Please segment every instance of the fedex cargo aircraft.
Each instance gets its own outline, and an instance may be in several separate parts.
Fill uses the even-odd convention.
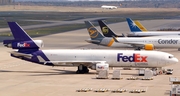
[[[15,50],[11,52],[11,56],[17,58],[36,63],[49,66],[77,66],[78,68],[79,69],[75,72],[78,73],[86,73],[90,72],[88,68],[95,70],[103,70],[104,68],[111,67],[138,67],[157,68],[162,67],[174,64],[178,62],[178,59],[176,58],[171,54],[165,52],[151,51],[140,51],[128,50],[130,51],[124,50],[101,50],[103,49],[97,50],[92,50],[94,49],[89,50],[73,49],[68,49],[48,50],[43,50],[39,49],[43,46],[43,42],[40,40],[34,40],[15,22],[8,22],[9,26],[14,37],[14,39],[12,40],[4,40],[3,42],[4,46],[9,47],[17,50]]]

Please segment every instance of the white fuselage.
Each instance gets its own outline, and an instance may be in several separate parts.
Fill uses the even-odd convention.
[[[101,6],[101,8],[108,9],[117,9],[117,7],[115,6],[110,6],[105,5]]]
[[[180,36],[180,32],[170,31],[149,31],[145,32],[131,32],[130,35],[137,36],[159,36],[162,35],[160,36],[167,35],[176,35]]]
[[[102,45],[110,47],[122,47],[120,48],[127,47],[125,48],[130,47],[134,47],[131,45],[138,45],[136,46],[140,45],[140,46],[148,44],[154,44],[152,45],[156,48],[180,48],[180,38],[171,38],[155,37],[146,37],[140,38],[134,37],[136,38],[131,38],[123,37],[117,38],[118,42],[116,42],[112,39],[114,38],[109,38],[108,37],[104,38],[101,42],[100,45]]]
[[[110,67],[161,67],[170,65],[173,64],[174,64],[179,61],[178,60],[168,53],[155,51],[138,51],[130,50],[132,51],[122,50],[93,50],[89,49],[91,50],[42,50],[42,51],[49,60],[50,61],[73,62],[93,62],[97,63],[98,62],[104,62],[104,61],[108,63]],[[169,58],[169,56],[171,56],[174,58]],[[155,54],[157,55],[154,55]]]

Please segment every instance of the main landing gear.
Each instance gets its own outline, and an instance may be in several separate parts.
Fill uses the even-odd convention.
[[[143,48],[137,47],[136,47],[135,50],[139,50],[139,51]]]
[[[80,74],[89,73],[89,69],[86,67],[88,66],[80,65],[79,64],[78,69],[76,72],[78,74]]]

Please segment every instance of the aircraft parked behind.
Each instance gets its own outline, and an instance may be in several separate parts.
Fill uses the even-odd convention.
[[[134,22],[134,21],[129,18],[126,19],[128,24],[131,31],[131,33],[127,35],[130,36],[141,37],[156,36],[171,36],[169,35],[173,36],[172,35],[176,36],[180,36],[180,32],[178,31],[146,31],[142,30],[143,28],[144,27],[140,26]]]
[[[117,9],[117,6],[114,6],[102,5],[101,8],[106,9]]]
[[[85,23],[91,39],[86,40],[87,42],[96,44],[105,46],[110,47],[127,48],[129,47],[134,48],[139,50],[141,49],[150,50],[154,50],[156,48],[180,48],[180,38],[175,38],[171,37],[171,38],[160,36],[154,37],[140,37],[142,38],[133,37],[135,38],[131,37],[132,38],[124,37],[114,37],[116,36],[108,37],[104,37],[94,26],[91,22],[87,21],[85,21]],[[147,32],[142,32],[145,33]]]

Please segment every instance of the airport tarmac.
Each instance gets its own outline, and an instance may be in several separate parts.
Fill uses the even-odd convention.
[[[179,63],[168,67],[174,69],[173,75],[159,75],[154,77],[154,80],[150,81],[134,80],[126,80],[127,77],[137,76],[137,70],[122,70],[122,77],[125,78],[121,80],[101,79],[96,79],[96,71],[90,70],[90,74],[74,74],[78,67],[52,67],[36,64],[10,57],[9,51],[12,51],[12,49],[3,47],[2,42],[0,45],[0,86],[0,96],[85,96],[83,95],[90,96],[118,96],[116,95],[125,96],[168,96],[170,92],[171,86],[169,81],[169,77],[175,77],[180,78],[180,68]],[[34,38],[36,39],[40,39],[44,41],[44,49],[57,49],[64,48],[62,49],[68,48],[72,49],[76,48],[80,49],[101,48],[108,48],[88,43],[84,40],[90,38],[88,34],[87,29],[82,29],[80,30],[76,30],[63,33],[56,34],[45,36]],[[102,88],[114,89],[123,88],[130,90],[135,89],[147,89],[147,93],[127,93],[129,92],[121,93],[115,93],[107,92],[103,93],[89,92],[76,92],[76,90],[83,88],[91,88],[95,89]],[[148,30],[152,30],[164,27],[165,26],[172,26],[177,25],[178,20],[152,20],[148,21],[141,21]],[[126,22],[112,24],[108,25],[118,34],[122,32],[129,32],[129,30]],[[168,52],[172,54],[180,60],[179,51],[176,49],[160,49],[158,50]],[[110,74],[110,79],[113,74]],[[112,70],[109,71],[112,73]]]

